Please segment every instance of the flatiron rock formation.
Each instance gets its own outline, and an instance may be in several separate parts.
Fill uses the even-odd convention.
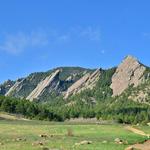
[[[127,56],[123,61],[118,67],[115,73],[112,78],[112,82],[111,87],[113,91],[113,96],[115,96],[119,95],[126,89],[131,85],[133,85],[135,87],[137,86],[142,82],[144,73],[146,69],[146,67],[145,67],[137,61],[137,59],[131,56]]]
[[[84,76],[77,81],[70,87],[68,89],[65,93],[64,97],[65,99],[72,95],[73,95],[82,91],[86,89],[93,89],[93,88],[96,84],[96,83],[98,80],[100,76],[100,71],[98,68],[94,73],[90,74],[90,73],[85,74]]]
[[[0,86],[0,95],[5,95],[9,90],[15,83],[15,81],[8,80],[6,81],[2,84]]]
[[[19,85],[22,83],[23,79],[20,81],[16,81],[16,82],[8,91],[5,95],[6,96],[11,96],[11,95],[15,90],[15,92],[19,91]]]
[[[26,99],[30,100],[31,101],[35,100],[33,99],[38,99],[40,95],[44,92],[47,87],[51,85],[49,84],[53,84],[52,83],[55,79],[55,77],[59,75],[60,71],[61,70],[56,70],[56,71],[52,73],[52,74],[47,77],[37,85],[37,86],[29,95]]]

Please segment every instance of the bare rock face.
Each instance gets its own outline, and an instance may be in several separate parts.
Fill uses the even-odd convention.
[[[112,81],[111,88],[113,91],[113,96],[115,96],[119,95],[126,89],[131,85],[133,85],[135,87],[139,85],[143,80],[143,75],[146,69],[147,68],[143,66],[143,65],[139,63],[137,59],[131,56],[127,56],[123,61],[118,67],[115,73],[112,78]]]
[[[82,91],[86,89],[93,89],[93,88],[96,84],[96,83],[98,80],[100,76],[100,71],[98,68],[94,73],[90,74],[90,73],[85,74],[84,76],[77,81],[70,87],[68,89],[65,93],[64,96],[65,99],[72,95],[77,94],[75,93],[80,93]]]
[[[0,93],[1,95],[5,95],[9,90],[15,83],[15,81],[8,80],[6,81],[2,84],[0,84]]]
[[[31,101],[35,100],[33,99],[38,99],[40,95],[44,92],[46,88],[52,84],[55,79],[56,75],[57,77],[60,72],[60,70],[56,70],[56,71],[51,74],[51,75],[47,77],[37,85],[37,86],[29,95],[26,99],[30,100]]]
[[[25,79],[20,80],[22,81],[16,81],[16,82],[8,91],[5,95],[6,96],[11,96],[11,93],[15,91],[17,91],[15,92],[19,91],[20,87],[20,85],[23,81]]]

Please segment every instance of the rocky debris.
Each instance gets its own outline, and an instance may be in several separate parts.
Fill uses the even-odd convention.
[[[135,87],[139,85],[143,80],[144,79],[143,75],[146,69],[147,68],[143,66],[143,65],[139,63],[137,59],[131,56],[127,56],[123,61],[118,67],[115,73],[112,78],[112,81],[111,88],[113,91],[113,96],[115,96],[119,95],[126,89],[131,85],[133,85]]]
[[[23,78],[20,82],[20,80],[16,81],[16,82],[8,91],[5,95],[6,96],[11,96],[12,92],[14,92],[15,90],[15,92],[19,91],[20,87],[19,89],[19,85],[23,82],[24,79]]]
[[[103,143],[104,144],[108,143],[109,142],[105,140],[101,142]]]
[[[77,94],[75,93],[80,93],[82,91],[86,89],[93,89],[93,88],[96,84],[96,83],[98,80],[100,76],[100,69],[97,69],[94,73],[90,74],[91,73],[87,73],[81,78],[77,81],[71,86],[70,86],[66,92],[65,91],[64,97],[65,99],[72,95]]]
[[[90,144],[92,144],[92,141],[89,141],[85,140],[78,143],[75,143],[75,146],[85,145]]]
[[[41,141],[37,141],[33,143],[32,142],[32,146],[38,146],[36,145],[42,146],[45,144]]]
[[[133,89],[131,92],[131,93],[128,97],[128,99],[130,99],[136,102],[143,103],[150,105],[150,101],[149,97],[150,93],[150,82],[149,81],[147,82],[143,82],[145,83],[138,86],[138,87]]]
[[[149,126],[150,126],[150,122],[146,124],[148,125]]]
[[[50,86],[58,75],[59,75],[60,71],[61,70],[56,70],[56,71],[52,73],[52,74],[47,77],[37,85],[37,86],[29,95],[26,99],[27,99],[31,101],[35,100],[33,99],[38,99],[41,94],[43,93],[46,88]]]
[[[144,91],[140,90],[142,91],[138,91],[138,93],[136,93],[136,96],[134,93],[130,93],[132,94],[127,98],[130,99],[131,99],[136,102],[142,103],[149,104],[147,101],[147,99],[149,95],[149,91],[147,91],[147,92],[143,90]]]
[[[17,138],[16,141],[26,141],[26,138]]]
[[[20,138],[16,138],[11,141],[15,141],[14,142],[26,141],[26,138],[22,138],[18,137]]]
[[[119,139],[121,138],[117,138],[113,141],[117,144],[123,144],[123,140]]]
[[[20,141],[26,141],[26,138],[16,138],[15,141],[19,142]]]
[[[48,138],[48,135],[46,134],[40,134],[39,137],[44,138]]]

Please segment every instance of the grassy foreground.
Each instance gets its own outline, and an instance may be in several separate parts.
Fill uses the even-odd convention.
[[[77,124],[73,125],[64,123],[54,123],[35,121],[12,121],[0,120],[0,150],[42,150],[44,146],[50,148],[48,149],[67,150],[123,150],[130,145],[135,143],[144,141],[146,138],[126,130],[123,125],[105,125],[83,124]],[[84,140],[87,140],[92,141],[92,144],[86,145],[74,146],[75,144],[80,142]],[[115,138],[119,138],[123,140],[128,141],[128,144],[116,144],[114,141]],[[45,144],[43,146],[37,145],[32,145],[32,144],[37,141],[41,141]],[[69,136],[67,135],[68,129],[72,131],[73,135],[74,136]],[[141,127],[141,129],[143,128],[145,132],[149,132],[150,130],[148,127]],[[41,134],[45,134],[49,136],[48,138],[43,138],[39,136]],[[14,139],[20,138],[23,140],[18,141]],[[51,138],[50,135],[54,135]],[[108,141],[105,144],[104,141]]]

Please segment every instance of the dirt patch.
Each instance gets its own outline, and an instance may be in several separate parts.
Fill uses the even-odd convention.
[[[150,140],[146,141],[142,144],[136,144],[132,145],[125,149],[126,150],[136,150],[134,149],[141,150],[150,150]],[[127,126],[124,128],[134,133],[139,135],[148,137],[149,139],[150,135],[148,134],[147,134],[144,132],[131,126]]]
[[[150,135],[148,134],[147,134],[144,132],[131,126],[127,126],[124,128],[136,134],[142,135],[143,136],[147,136],[149,139]]]
[[[28,119],[24,118],[21,116],[7,113],[0,113],[0,120],[19,120],[30,121]]]
[[[126,150],[136,150],[134,149],[141,150],[150,150],[150,140],[147,141],[142,144],[135,144],[125,149]]]

